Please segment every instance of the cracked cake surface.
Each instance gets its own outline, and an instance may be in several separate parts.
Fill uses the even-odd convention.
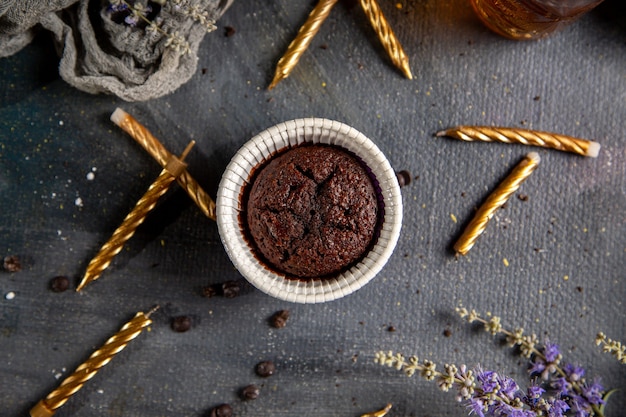
[[[256,172],[249,189],[245,206],[245,220],[248,232],[257,253],[270,268],[290,276],[307,279],[328,276],[344,270],[355,264],[366,254],[374,239],[378,218],[378,198],[372,179],[360,160],[351,153],[339,147],[328,145],[303,145],[288,150],[274,157]]]

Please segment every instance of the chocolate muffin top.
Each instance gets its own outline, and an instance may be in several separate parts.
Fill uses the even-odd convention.
[[[369,248],[375,235],[378,218],[378,199],[372,179],[360,161],[351,153],[338,147],[326,145],[302,145],[281,153],[260,168],[253,180],[247,197],[245,221],[254,247],[264,262],[273,269],[292,277],[309,279],[335,274],[350,267],[364,256]]]

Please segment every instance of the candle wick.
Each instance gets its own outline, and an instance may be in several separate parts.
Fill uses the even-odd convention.
[[[144,314],[146,318],[148,318],[160,308],[160,307],[161,306],[157,305],[150,310],[146,313]]]

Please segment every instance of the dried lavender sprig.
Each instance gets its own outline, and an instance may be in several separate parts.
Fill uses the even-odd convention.
[[[571,405],[577,416],[593,416],[604,417],[603,407],[609,395],[597,381],[589,383],[583,378],[585,369],[569,364],[560,367],[562,356],[557,345],[549,342],[545,343],[542,349],[538,348],[536,334],[524,335],[524,329],[519,328],[514,331],[507,330],[501,324],[501,317],[493,316],[488,320],[484,319],[474,310],[469,311],[465,308],[459,306],[456,310],[459,315],[470,323],[478,322],[482,324],[485,330],[495,336],[499,334],[506,336],[507,343],[510,347],[519,346],[522,356],[533,359],[529,371],[533,374],[540,374],[543,380],[547,380],[553,375],[558,375],[552,382],[554,387],[563,395],[569,398]]]
[[[166,38],[165,47],[170,48],[183,55],[191,52],[191,48],[188,42],[176,31],[171,33],[164,30],[154,21],[149,19],[146,15],[149,11],[140,3],[131,4],[126,0],[109,0],[112,5],[125,6],[130,12],[131,20],[126,22],[132,25],[132,22],[137,23],[139,18],[148,25],[146,30],[158,32]]]
[[[174,9],[185,15],[191,17],[195,21],[199,23],[206,28],[207,32],[211,32],[217,28],[214,20],[209,18],[208,12],[197,5],[188,6],[188,0],[171,0],[174,5]]]
[[[602,332],[597,334],[595,341],[598,346],[602,345],[602,352],[611,354],[622,364],[626,364],[626,346],[619,341],[610,339]]]
[[[426,359],[420,363],[416,356],[412,356],[407,359],[400,353],[386,352],[380,352],[375,355],[375,362],[404,372],[408,377],[417,373],[427,380],[435,380],[439,389],[446,392],[453,388],[457,389],[457,401],[464,401],[470,410],[470,414],[474,413],[480,417],[487,415],[502,416],[536,417],[540,416],[563,417],[569,408],[568,404],[559,398],[552,397],[544,398],[545,390],[537,386],[531,386],[526,393],[522,392],[516,382],[512,379],[492,371],[485,371],[479,368],[473,371],[468,369],[465,365],[457,366],[448,364],[444,365],[444,372],[437,371],[435,363]]]

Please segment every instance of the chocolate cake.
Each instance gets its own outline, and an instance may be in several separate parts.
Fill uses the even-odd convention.
[[[370,175],[360,160],[353,154],[339,147],[319,144],[298,146],[278,154],[255,172],[252,182],[244,191],[245,214],[242,218],[257,256],[270,268],[289,277],[308,279],[329,276],[345,270],[360,260],[367,252],[373,243],[377,229],[379,206],[376,189]]]

